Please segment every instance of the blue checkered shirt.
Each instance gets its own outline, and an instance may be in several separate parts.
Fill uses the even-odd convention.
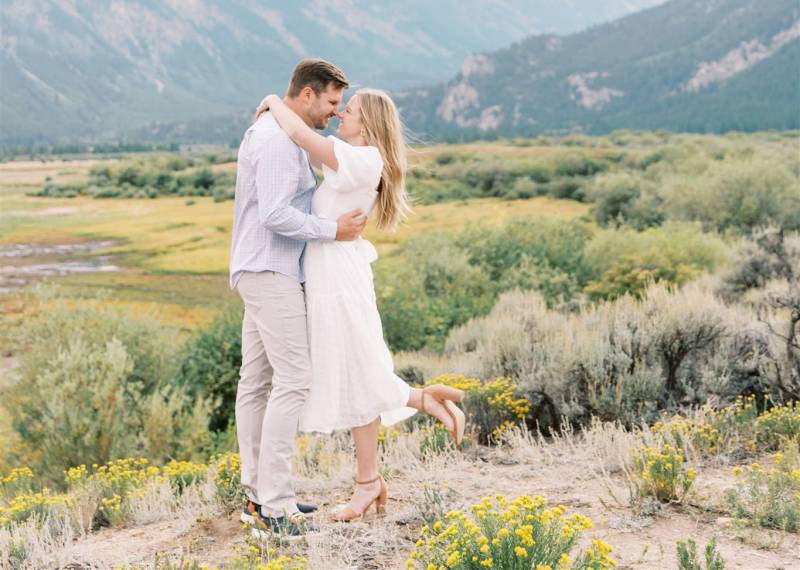
[[[233,289],[243,272],[275,271],[304,282],[302,260],[306,240],[335,240],[337,226],[336,221],[319,218],[310,214],[316,179],[306,152],[295,144],[279,126],[271,114],[267,112],[247,130],[238,151],[234,217],[230,262],[230,285]]]

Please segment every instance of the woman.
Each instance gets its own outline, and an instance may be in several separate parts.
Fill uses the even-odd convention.
[[[378,472],[377,453],[379,418],[386,426],[410,417],[418,410],[434,416],[444,424],[457,444],[464,433],[464,413],[453,403],[463,401],[464,392],[441,384],[415,390],[394,374],[391,355],[385,343],[376,303],[371,264],[377,257],[376,249],[367,241],[360,238],[354,241],[308,242],[304,255],[305,285],[309,341],[313,378],[310,396],[300,420],[300,431],[328,433],[351,428],[356,450],[357,468],[356,487],[349,503],[335,510],[332,516],[334,521],[349,521],[361,517],[373,503],[378,513],[384,512],[388,496],[386,484]],[[357,209],[373,214],[379,229],[395,231],[409,211],[405,189],[405,143],[398,111],[389,96],[381,90],[361,89],[352,97],[339,117],[338,137],[323,137],[311,128],[275,95],[267,96],[257,110],[257,115],[269,111],[294,142],[307,151],[315,167],[322,168],[324,180],[313,197],[313,213],[321,218],[336,219],[340,214]]]

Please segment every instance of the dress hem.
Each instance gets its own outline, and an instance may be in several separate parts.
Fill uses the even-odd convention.
[[[333,427],[307,426],[299,426],[298,431],[302,433],[317,433],[329,435],[336,431],[343,431],[367,425],[377,418],[381,419],[381,425],[388,427],[401,422],[411,417],[417,413],[416,409],[404,406],[389,409],[382,408],[383,411],[372,414],[365,414],[349,421],[342,422]],[[397,419],[392,418],[392,421],[386,422],[384,416],[388,415],[397,416]]]

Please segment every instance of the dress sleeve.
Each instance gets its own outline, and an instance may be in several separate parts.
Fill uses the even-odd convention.
[[[376,190],[380,179],[383,167],[383,162],[377,147],[369,146],[354,146],[333,136],[328,136],[334,142],[334,151],[338,164],[337,172],[323,164],[322,168],[325,182],[334,190],[340,192],[348,192],[370,190]]]

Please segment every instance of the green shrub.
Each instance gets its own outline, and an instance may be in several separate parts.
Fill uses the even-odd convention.
[[[450,433],[439,423],[434,423],[420,427],[421,436],[419,447],[420,457],[428,457],[437,455],[455,448],[455,444]],[[463,447],[467,445],[466,441],[462,441],[461,446]]]
[[[467,253],[471,264],[481,267],[493,281],[499,280],[510,271],[518,267],[527,259],[537,265],[545,266],[574,277],[578,283],[583,283],[588,273],[584,249],[587,242],[592,237],[592,231],[585,223],[578,221],[565,222],[549,219],[535,219],[515,218],[501,228],[493,229],[479,227],[467,230],[457,237],[457,242]]]
[[[559,176],[567,176],[571,177],[580,176],[587,177],[604,171],[608,169],[608,163],[581,153],[571,153],[558,156],[555,160],[555,174]]]
[[[420,271],[405,259],[382,260],[374,265],[377,300],[383,327],[384,337],[390,348],[394,351],[421,349],[430,343],[434,343],[443,333],[444,328],[440,319],[429,309],[432,304],[429,298],[423,292],[423,277]]]
[[[659,410],[679,404],[702,403],[710,391],[704,374],[722,341],[729,334],[735,321],[729,309],[720,303],[704,283],[696,283],[675,291],[659,285],[645,289],[641,299],[625,296],[614,301],[602,303],[574,315],[549,309],[540,295],[532,292],[512,291],[504,293],[487,316],[474,319],[451,331],[445,346],[446,355],[451,360],[471,363],[477,375],[485,378],[510,377],[518,383],[522,394],[532,403],[535,412],[552,411],[536,417],[557,429],[557,417],[564,416],[578,424],[587,422],[594,416],[610,421],[619,420],[631,426],[643,420],[655,421]]]
[[[734,473],[739,479],[735,487],[725,492],[725,502],[732,515],[742,524],[749,526],[758,526],[796,532],[800,531],[800,443],[797,440],[785,443],[781,451],[773,456],[774,466],[768,471],[756,462],[744,469],[735,467]]]
[[[456,156],[452,153],[444,152],[437,155],[435,160],[438,165],[445,165],[450,163],[456,160]]]
[[[88,300],[75,307],[57,299],[41,299],[37,316],[26,323],[22,332],[25,346],[21,364],[21,378],[10,391],[13,427],[20,435],[24,453],[33,469],[53,481],[58,481],[66,468],[82,463],[102,463],[115,458],[144,454],[159,462],[174,454],[190,456],[207,446],[206,407],[203,401],[189,399],[184,391],[172,386],[177,346],[175,331],[151,319],[139,317],[98,301]]]
[[[31,195],[40,196],[69,197],[80,195],[87,195],[96,198],[156,198],[163,195],[179,195],[212,196],[218,201],[232,199],[235,174],[227,171],[215,173],[202,163],[214,164],[217,157],[207,157],[204,161],[172,155],[131,156],[111,165],[97,165],[90,170],[86,183],[59,185],[47,180],[42,188]],[[233,157],[220,157],[220,160],[229,160]]]
[[[706,545],[704,553],[704,564],[697,559],[697,545],[695,541],[691,539],[684,541],[678,541],[676,544],[677,564],[678,570],[725,570],[725,562],[721,554],[717,551],[716,540],[712,538]]]
[[[377,296],[387,341],[394,350],[413,350],[424,346],[435,347],[441,346],[449,330],[478,314],[482,314],[489,310],[494,299],[494,289],[487,275],[480,268],[470,264],[466,254],[458,250],[445,234],[429,234],[424,237],[411,240],[404,247],[404,261],[384,264],[376,270],[378,283]]]
[[[653,183],[642,176],[627,172],[615,172],[599,176],[594,179],[588,193],[589,199],[595,203],[593,211],[596,220],[603,226],[626,224],[638,230],[663,224],[664,215],[660,210],[660,199],[655,193],[655,187]]]
[[[529,177],[521,177],[516,179],[512,186],[511,191],[504,197],[507,199],[527,199],[538,195],[536,183]]]
[[[383,321],[385,338],[393,350],[415,350],[423,347],[440,348],[451,329],[474,317],[487,313],[499,294],[510,288],[536,289],[544,294],[551,305],[570,300],[579,294],[588,271],[582,250],[591,231],[585,223],[517,219],[501,228],[474,228],[455,236],[442,233],[412,239],[390,257],[380,260],[375,266],[377,299]]]
[[[651,498],[659,502],[679,502],[685,499],[696,477],[696,471],[691,468],[685,468],[682,450],[676,449],[669,444],[663,444],[655,448],[647,446],[635,449],[633,453],[630,480],[632,487],[632,500],[637,501],[647,498]]]
[[[209,168],[203,168],[194,175],[193,186],[198,189],[202,189],[207,190],[211,188],[215,183],[215,179],[213,174]]]
[[[638,232],[631,230],[607,230],[598,233],[587,246],[584,254],[592,274],[585,290],[592,299],[614,298],[626,293],[640,294],[649,282],[662,282],[673,285],[683,285],[704,271],[711,271],[725,259],[727,248],[718,237],[704,233],[695,225],[668,223],[661,227]]]
[[[757,418],[755,428],[756,441],[762,449],[775,449],[784,443],[794,441],[800,443],[800,402],[796,401],[771,407]]]
[[[784,163],[760,157],[745,161],[735,157],[730,159],[710,163],[704,172],[672,175],[666,182],[662,192],[665,210],[670,218],[701,221],[707,228],[723,231],[731,229],[747,233],[760,226],[775,225],[787,230],[800,230],[800,179]]]
[[[582,184],[578,179],[572,178],[558,178],[544,185],[542,193],[545,193],[556,199],[570,199],[578,201],[585,201],[585,195]]]
[[[743,296],[749,291],[765,287],[771,281],[791,278],[795,272],[795,268],[800,267],[800,234],[784,232],[774,227],[757,231],[747,238],[743,238],[736,247],[730,266],[722,275],[718,293],[728,301],[741,301]]]
[[[225,431],[233,423],[236,396],[242,357],[241,353],[242,309],[241,304],[236,303],[222,310],[208,327],[197,332],[184,344],[180,356],[180,367],[176,376],[178,384],[185,388],[190,397],[206,399],[212,408],[208,428],[214,431]]]

